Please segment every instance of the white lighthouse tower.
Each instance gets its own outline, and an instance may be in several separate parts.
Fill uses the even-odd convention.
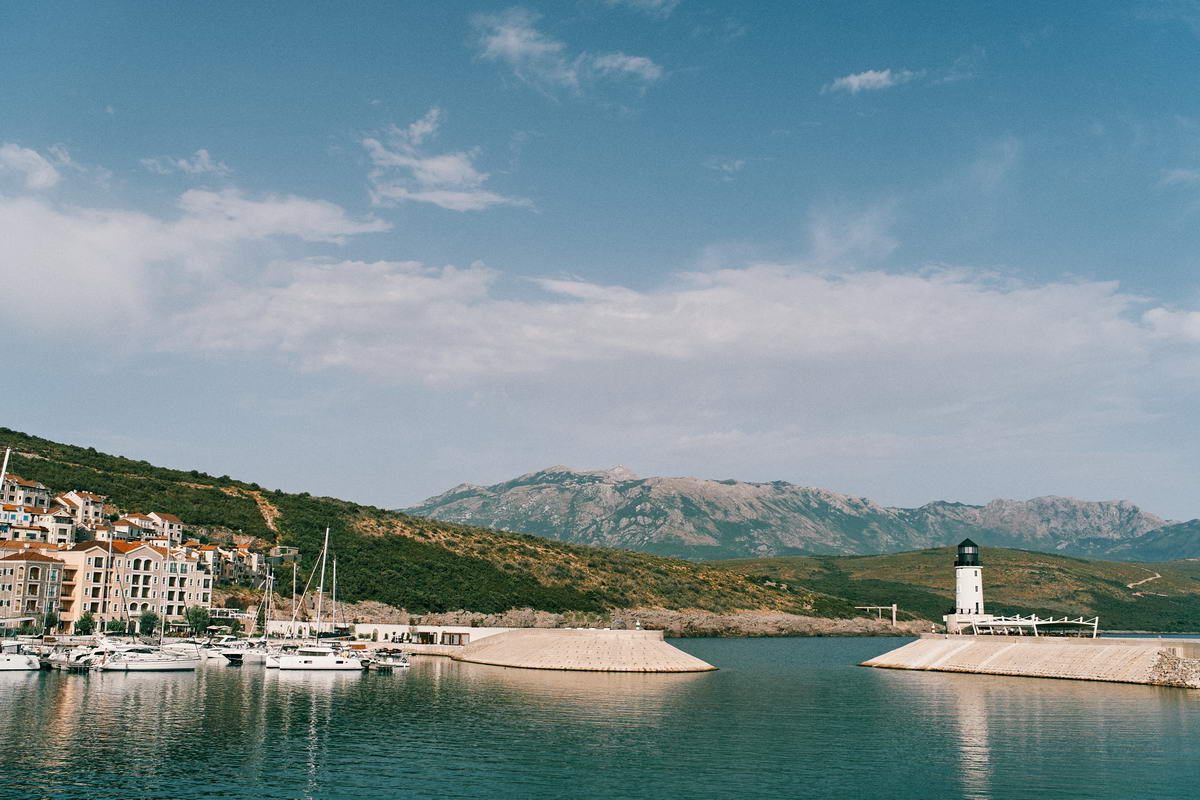
[[[955,609],[943,617],[948,633],[961,633],[968,632],[972,623],[991,621],[993,616],[985,613],[982,586],[982,568],[979,557],[979,546],[970,539],[965,539],[957,546],[957,556],[954,563],[955,571]]]

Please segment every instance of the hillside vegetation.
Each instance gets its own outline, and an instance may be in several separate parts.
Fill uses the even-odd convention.
[[[1200,560],[1159,563],[1131,563],[1088,560],[1029,551],[982,547],[985,604],[990,614],[1099,615],[1102,628],[1113,630],[1200,631]],[[873,556],[827,556],[729,560],[708,563],[760,580],[769,580],[854,599],[857,605],[898,603],[904,611],[936,621],[953,605],[953,546],[903,553]]]
[[[10,471],[60,491],[77,488],[103,494],[122,511],[167,511],[178,515],[191,526],[241,532],[270,542],[298,546],[310,566],[327,525],[339,563],[339,593],[346,601],[374,600],[418,614],[462,610],[490,614],[524,608],[556,612],[606,613],[623,608],[693,609],[721,613],[743,610],[766,611],[829,617],[850,617],[857,614],[847,602],[798,588],[769,586],[725,569],[627,551],[576,545],[539,538],[409,517],[403,514],[331,498],[281,492],[224,476],[168,469],[145,462],[43,439],[0,427],[0,447],[13,447]]]

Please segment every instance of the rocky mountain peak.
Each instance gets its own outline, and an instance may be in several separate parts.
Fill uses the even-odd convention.
[[[1025,500],[996,499],[982,506],[940,501],[913,508],[887,508],[869,499],[780,481],[761,483],[681,477],[640,478],[622,465],[600,470],[580,470],[558,465],[493,486],[477,487],[466,484],[405,511],[451,522],[505,529],[576,542],[692,558],[719,558],[800,554],[864,554],[892,552],[953,544],[968,536],[984,545],[1085,554],[1141,536],[1168,523],[1126,501],[1084,501],[1052,495]]]

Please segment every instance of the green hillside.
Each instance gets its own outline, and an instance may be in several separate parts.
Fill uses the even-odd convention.
[[[1099,615],[1102,628],[1114,630],[1200,631],[1200,560],[1147,563],[1096,561],[1021,550],[983,547],[982,552],[985,601],[989,612],[1051,615]],[[953,603],[953,546],[886,555],[794,557],[716,561],[707,563],[750,577],[854,599],[856,605],[897,603],[903,610],[927,619],[938,620]]]
[[[696,609],[709,611],[766,610],[834,617],[854,616],[855,612],[847,602],[800,589],[767,586],[724,569],[627,551],[574,545],[531,536],[437,522],[330,498],[280,492],[223,476],[161,468],[145,462],[45,440],[0,427],[0,447],[14,448],[9,471],[61,491],[77,488],[105,495],[123,511],[167,511],[178,515],[191,526],[242,532],[273,543],[297,546],[309,559],[320,550],[322,532],[327,525],[339,563],[339,594],[348,601],[375,600],[416,613],[464,610],[485,614],[527,607],[553,612],[603,612],[620,608]]]

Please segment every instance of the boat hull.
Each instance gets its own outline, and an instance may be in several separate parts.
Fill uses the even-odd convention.
[[[0,671],[27,671],[38,670],[42,667],[39,660],[36,656],[21,654],[2,654],[0,657]]]
[[[160,659],[128,660],[110,661],[97,667],[103,671],[130,672],[138,672],[193,671],[199,666],[201,659],[197,658]]]

